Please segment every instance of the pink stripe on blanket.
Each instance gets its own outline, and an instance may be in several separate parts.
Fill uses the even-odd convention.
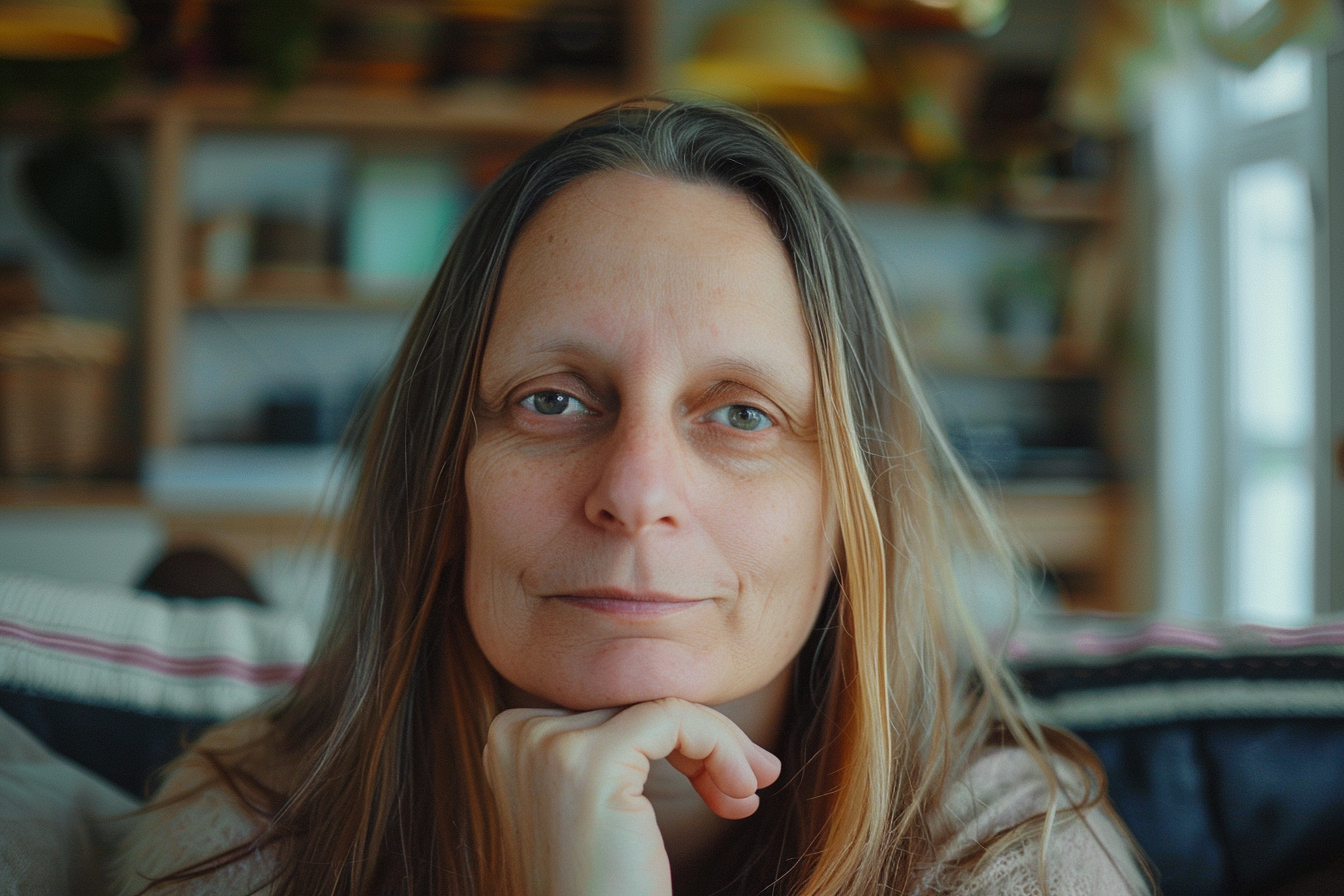
[[[1081,632],[1074,636],[1074,647],[1079,653],[1094,655],[1109,655],[1131,652],[1138,649],[1158,647],[1208,651],[1216,651],[1226,646],[1223,639],[1212,633],[1159,622],[1147,624],[1140,632],[1125,635],[1105,634],[1093,632]]]
[[[1333,647],[1344,646],[1344,623],[1332,623],[1310,626],[1298,629],[1255,626],[1249,627],[1261,634],[1268,643],[1277,647]]]
[[[80,635],[44,631],[0,620],[0,638],[8,638],[50,650],[144,669],[163,675],[182,678],[218,677],[231,679],[251,685],[268,686],[291,684],[300,678],[305,665],[294,663],[250,663],[233,657],[219,656],[176,657],[138,645],[108,642]]]
[[[1250,653],[1269,648],[1325,648],[1335,651],[1344,646],[1344,622],[1318,624],[1297,628],[1284,628],[1245,624],[1224,627],[1220,630],[1204,631],[1167,623],[1149,623],[1137,632],[1117,633],[1086,631],[1073,633],[1061,632],[1054,642],[1042,646],[1039,632],[1031,638],[1014,637],[1009,641],[1007,652],[1010,659],[1018,662],[1043,657],[1055,659],[1073,657],[1111,657],[1151,649],[1197,652]]]

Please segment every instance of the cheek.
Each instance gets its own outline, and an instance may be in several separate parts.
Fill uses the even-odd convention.
[[[715,540],[735,568],[744,597],[749,599],[761,625],[774,630],[810,629],[825,589],[831,577],[834,523],[816,476],[799,473],[781,477],[763,489],[759,482],[722,492],[729,499],[717,504]]]
[[[478,640],[484,647],[494,640],[494,634],[506,621],[505,615],[509,602],[509,570],[515,565],[519,539],[526,534],[519,529],[519,522],[528,516],[525,502],[518,500],[520,473],[497,461],[490,452],[474,448],[468,457],[465,472],[465,488],[467,515],[465,564],[463,580],[464,597],[468,620]]]
[[[535,470],[509,459],[505,453],[477,446],[468,457],[465,472],[465,487],[467,510],[467,565],[488,568],[508,567],[520,563],[531,545],[545,538],[559,510],[560,499],[554,482],[540,481]]]
[[[526,586],[535,580],[538,569],[564,553],[566,532],[572,531],[574,517],[572,488],[567,486],[575,480],[563,463],[551,462],[539,465],[505,445],[493,440],[477,443],[468,456],[464,472],[467,513],[466,542],[463,585],[468,620],[483,647],[491,640],[518,636],[527,628],[530,606],[525,599]]]

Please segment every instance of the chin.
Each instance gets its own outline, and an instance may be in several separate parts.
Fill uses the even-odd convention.
[[[712,698],[703,700],[693,691],[670,688],[627,688],[594,690],[581,688],[571,690],[567,689],[542,697],[547,703],[576,712],[623,707],[645,702],[672,697],[683,699],[689,702],[710,705],[720,702]]]
[[[711,662],[697,662],[681,657],[664,657],[607,655],[562,664],[561,668],[551,667],[543,674],[505,675],[518,691],[537,699],[538,703],[576,711],[584,711],[625,706],[671,697],[707,705],[719,705],[740,696]]]

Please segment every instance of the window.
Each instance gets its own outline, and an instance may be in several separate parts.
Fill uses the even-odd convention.
[[[1156,219],[1155,246],[1158,437],[1157,519],[1159,551],[1159,607],[1168,612],[1283,625],[1307,622],[1318,604],[1317,555],[1329,549],[1317,523],[1320,488],[1317,411],[1330,360],[1318,357],[1318,322],[1326,293],[1321,276],[1318,211],[1324,161],[1324,53],[1289,45],[1248,74],[1193,55],[1153,93],[1153,141]],[[1261,3],[1230,0],[1235,13],[1250,15]]]
[[[1267,623],[1301,624],[1312,616],[1313,515],[1313,317],[1314,298],[1312,220],[1309,177],[1301,165],[1282,156],[1237,167],[1229,178],[1227,197],[1227,426],[1229,577],[1230,616]]]

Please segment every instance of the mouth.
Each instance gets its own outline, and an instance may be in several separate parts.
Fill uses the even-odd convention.
[[[552,595],[548,598],[574,607],[617,616],[637,617],[660,616],[684,611],[707,603],[712,599],[681,596],[658,592],[634,592],[621,589],[599,588]]]

